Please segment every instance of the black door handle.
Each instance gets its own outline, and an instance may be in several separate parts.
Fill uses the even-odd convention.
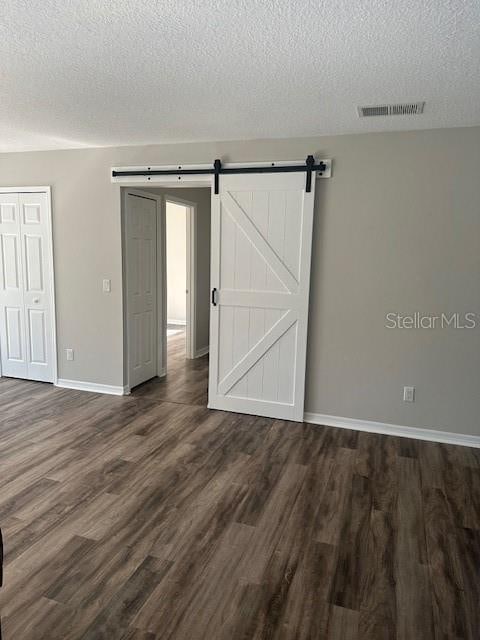
[[[214,288],[212,289],[211,298],[211,302],[213,306],[217,306],[216,296],[217,290],[218,289]]]

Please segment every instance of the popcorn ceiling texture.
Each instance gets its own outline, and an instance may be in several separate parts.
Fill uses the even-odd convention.
[[[142,144],[179,141],[301,137],[313,135],[480,125],[480,2],[476,0],[337,0],[169,0],[3,0],[0,27],[0,151]],[[358,119],[356,105],[426,100],[424,116]]]

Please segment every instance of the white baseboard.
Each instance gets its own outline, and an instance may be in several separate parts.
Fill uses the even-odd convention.
[[[164,368],[160,369],[158,373],[157,372],[157,377],[162,378],[160,377],[165,377],[167,373],[165,366]]]
[[[108,385],[74,380],[62,379],[58,379],[56,385],[58,387],[76,390],[98,393],[105,394],[122,396],[130,393],[128,387]]]
[[[171,319],[167,319],[167,325],[179,325],[186,326],[186,320],[179,320]]]
[[[346,429],[410,438],[463,446],[480,448],[480,436],[464,434],[458,434],[444,431],[429,429],[401,426],[392,424],[361,420],[308,412],[304,414],[304,421],[315,424]]]
[[[207,344],[207,346],[197,350],[195,353],[195,358],[198,358],[203,356],[209,353],[209,347]]]

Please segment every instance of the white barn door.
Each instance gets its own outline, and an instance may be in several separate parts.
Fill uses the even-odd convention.
[[[54,382],[55,374],[54,317],[53,294],[53,266],[52,262],[50,215],[46,192],[29,193],[0,193],[0,346],[2,375],[49,382]]]
[[[305,189],[305,172],[273,174],[237,174],[220,176],[220,194],[212,196],[212,286],[217,290],[212,293],[209,395],[209,407],[251,414],[299,421],[303,421],[306,351],[314,193],[315,179],[308,194]]]
[[[157,201],[150,197],[128,192],[126,196],[125,217],[125,255],[127,310],[127,339],[128,379],[129,387],[132,388],[152,378],[157,375]]]

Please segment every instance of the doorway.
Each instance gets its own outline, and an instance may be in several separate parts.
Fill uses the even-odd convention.
[[[302,422],[304,415],[306,359],[313,219],[314,215],[315,181],[311,179],[313,171],[319,169],[319,177],[325,177],[326,163],[316,164],[313,156],[308,156],[306,162],[265,163],[252,166],[224,165],[218,158],[212,165],[176,165],[112,168],[112,182],[144,184],[170,184],[174,176],[186,187],[194,181],[208,183],[211,189],[211,289],[210,354],[208,404],[209,408]]]
[[[127,389],[163,400],[207,405],[210,294],[210,216],[211,210],[210,189],[140,188],[122,190],[123,257],[124,267],[125,377]]]

